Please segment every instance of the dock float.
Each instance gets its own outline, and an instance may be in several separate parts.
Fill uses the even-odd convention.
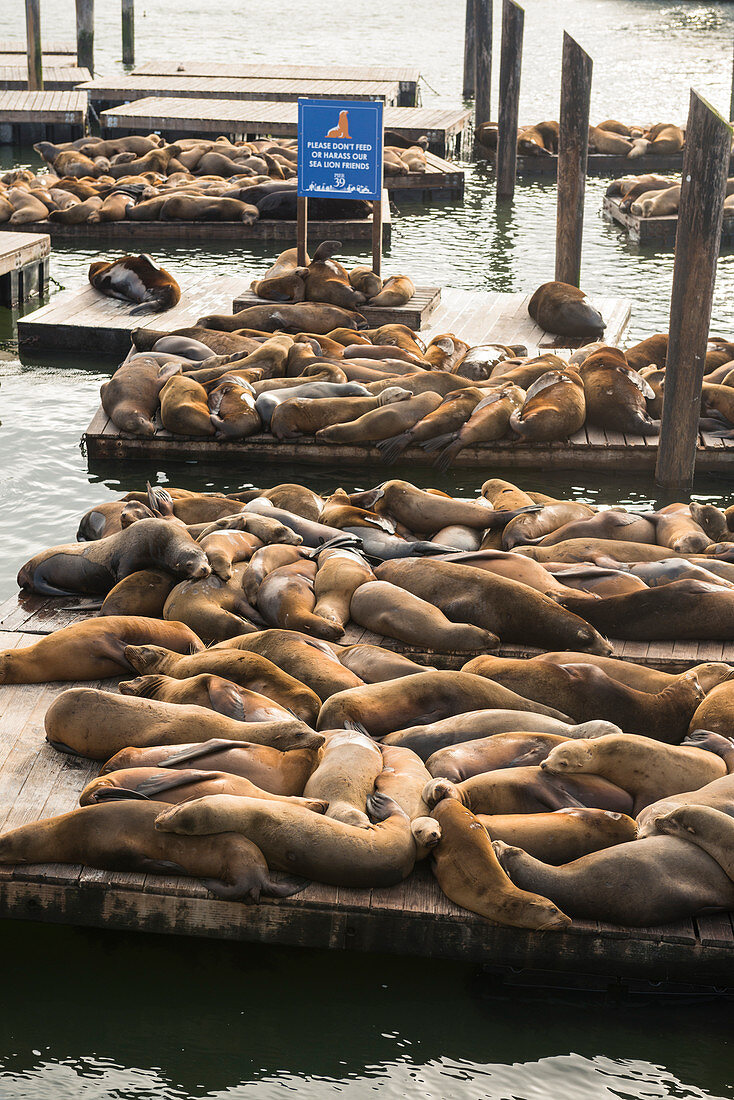
[[[589,152],[587,159],[587,175],[612,179],[635,173],[678,174],[682,171],[683,153],[671,155],[649,155],[631,160],[626,157],[593,153]],[[553,154],[546,156],[517,156],[516,167],[517,176],[557,178],[558,155]],[[495,163],[496,159],[495,153],[477,143],[477,155]]]
[[[101,112],[101,126],[105,136],[125,135],[137,133],[162,132],[166,138],[187,135],[223,134],[235,140],[265,136],[297,136],[297,103],[250,100],[245,110],[240,100],[151,97]],[[441,157],[460,156],[462,149],[467,148],[472,116],[469,110],[432,107],[386,107],[384,111],[384,125],[388,144],[389,130],[413,142],[424,136],[428,139],[429,149]]]
[[[324,75],[323,70],[319,78],[306,78],[183,76],[179,75],[167,76],[134,75],[111,78],[97,78],[80,85],[97,111],[149,97],[179,97],[241,100],[296,101],[300,97],[319,98],[324,97],[360,100],[381,100],[386,106],[397,106],[400,98],[400,87],[397,81],[375,80],[354,81],[348,84]]]
[[[13,308],[34,295],[42,295],[48,288],[51,244],[47,234],[7,232],[0,236],[0,307]]]
[[[42,45],[42,51],[44,58],[48,55],[64,55],[68,61],[70,56],[77,56],[77,43],[72,40],[48,40],[44,39]],[[27,47],[25,39],[0,39],[0,54],[9,54],[16,55],[16,64],[18,63],[17,55],[26,55]]]
[[[0,92],[0,144],[30,144],[38,140],[62,141],[73,140],[84,135],[87,128],[87,98],[85,93],[76,90],[58,91],[18,91],[6,90]]]
[[[425,860],[403,882],[388,888],[358,889],[309,884],[299,893],[284,899],[264,899],[256,905],[222,901],[197,880],[178,876],[104,871],[79,865],[49,864],[0,866],[0,917],[133,931],[191,935],[252,942],[445,958],[532,971],[594,975],[618,987],[620,981],[663,981],[721,990],[734,988],[734,933],[731,914],[721,912],[653,927],[629,928],[578,919],[561,932],[541,932],[497,926],[451,902],[440,890]],[[0,813],[0,832],[75,809],[82,789],[100,770],[99,762],[55,751],[44,738],[44,714],[53,700],[73,683],[0,686],[0,706],[4,735],[0,758],[0,780],[4,795]],[[6,649],[32,644],[38,635],[8,632],[1,637]],[[90,682],[89,686],[114,690],[117,680]]]
[[[177,62],[151,60],[133,69],[133,76],[167,76],[185,79],[192,77],[261,78],[273,80],[296,79],[320,80],[324,78],[324,67],[320,65],[296,64],[273,64],[258,62],[216,63],[202,62],[191,59]],[[329,64],[328,77],[345,85],[344,96],[350,98],[349,85],[355,82],[372,81],[397,81],[400,87],[400,98],[398,106],[417,106],[420,73],[418,69],[387,66],[346,66]]]
[[[286,241],[292,244],[296,237],[296,222],[288,219],[259,219],[249,226],[241,222],[219,221],[138,221],[130,220],[69,225],[47,220],[7,228],[19,231],[41,231],[48,234],[54,242],[97,244],[115,244],[124,247],[140,247],[152,251],[161,243],[174,242],[186,246],[196,243],[221,244],[225,242],[243,242],[251,240]],[[309,220],[309,232],[314,238],[329,239],[335,237],[342,241],[372,240],[372,217],[365,218]],[[392,222],[387,193],[383,192],[382,220],[383,248],[391,244]],[[0,223],[0,243],[7,224]]]
[[[18,320],[18,336],[20,349],[46,350],[71,349],[81,353],[127,354],[130,344],[129,332],[138,327],[170,330],[191,325],[199,317],[211,312],[230,313],[233,300],[249,290],[254,274],[220,276],[204,273],[198,276],[181,276],[182,299],[177,306],[161,314],[130,316],[130,306],[98,294],[89,287],[57,293],[48,305]],[[471,345],[487,343],[524,344],[530,349],[567,347],[569,340],[546,333],[536,325],[527,312],[530,295],[475,292],[443,288],[440,303],[430,315],[428,327],[420,334],[427,339],[443,332],[452,332]],[[627,299],[595,298],[594,302],[607,320],[607,340],[616,345],[621,341],[632,307]],[[339,222],[323,223],[334,230]],[[210,223],[200,223],[204,229]]]
[[[44,91],[72,90],[81,83],[90,79],[89,69],[47,63],[44,57],[43,74]],[[3,63],[0,57],[0,89],[7,90],[28,90],[28,71],[26,65],[9,64]]]
[[[644,218],[622,210],[620,206],[621,200],[617,197],[604,197],[603,202],[603,215],[605,219],[622,227],[626,232],[630,240],[643,245],[652,245],[665,250],[674,250],[678,223],[678,214]],[[734,242],[734,211],[724,210],[721,239],[722,244]]]
[[[384,175],[383,184],[391,199],[398,203],[420,202],[426,205],[439,201],[464,200],[466,171],[455,164],[430,152],[426,152],[427,167],[425,172],[410,172],[406,175]]]
[[[404,306],[388,307],[378,307],[367,304],[359,307],[359,311],[366,319],[372,328],[395,323],[403,324],[417,331],[423,328],[441,300],[441,289],[434,287],[416,287],[413,297]],[[266,300],[259,297],[249,290],[238,295],[232,304],[233,313],[252,306],[268,304]]]

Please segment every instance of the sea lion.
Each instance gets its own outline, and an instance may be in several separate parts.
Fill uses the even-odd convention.
[[[340,659],[345,654],[336,654],[342,647],[333,648],[329,643],[290,629],[265,629],[255,633],[229,639],[212,647],[211,652],[221,649],[237,649],[258,653],[307,686],[323,701],[339,691],[358,686],[363,682],[362,678],[350,670]],[[418,671],[418,667],[405,659],[412,672]]]
[[[149,567],[161,568],[180,578],[205,578],[211,571],[204,552],[183,528],[160,519],[143,519],[120,532],[92,542],[67,544],[50,548],[37,554],[22,566],[16,579],[20,588],[46,595],[62,595],[71,593],[106,594],[117,582],[130,574]]]
[[[398,435],[409,429],[426,415],[436,409],[441,403],[441,396],[429,390],[408,399],[386,405],[365,413],[349,423],[333,424],[316,432],[314,437],[322,442],[347,443],[367,443],[384,439]],[[403,378],[400,378],[400,388],[403,389]]]
[[[575,371],[548,371],[528,388],[522,408],[513,410],[509,418],[509,427],[524,439],[532,441],[550,441],[568,438],[583,426],[586,414],[584,388],[581,379]]]
[[[349,274],[343,266],[332,258],[341,247],[341,242],[333,241],[324,241],[318,246],[311,262],[308,266],[305,278],[305,289],[306,299],[311,302],[326,303],[350,310],[358,309],[365,301],[365,295],[353,287],[349,279]]]
[[[263,623],[258,613],[248,602],[242,588],[243,579],[249,567],[248,562],[234,564],[230,579],[225,582],[213,574],[202,580],[180,582],[173,588],[164,606],[163,617],[187,623],[208,644],[254,631]]]
[[[481,497],[474,501],[464,501],[441,494],[422,490],[406,481],[396,479],[384,482],[374,492],[374,510],[380,515],[387,515],[398,521],[415,534],[430,534],[450,524],[459,524],[481,530],[500,522]]]
[[[160,396],[160,404],[161,420],[165,429],[175,435],[192,436],[214,436],[216,429],[211,420],[206,390],[200,383],[186,375],[178,374],[170,378],[161,391]]]
[[[434,667],[418,664],[405,656],[376,645],[359,643],[349,646],[339,646],[339,659],[343,666],[366,683],[382,682],[425,671],[436,671]]]
[[[677,554],[688,555],[702,554],[713,542],[692,517],[687,504],[675,503],[660,509],[655,515],[655,527],[658,544],[667,546]]]
[[[674,809],[683,806],[707,806],[712,807],[734,818],[734,779],[731,772],[729,773],[697,789],[668,796],[657,801],[642,809],[638,816],[638,835],[643,838],[658,835],[657,826],[659,820]],[[690,740],[694,741],[695,735]]]
[[[475,387],[465,387],[445,396],[441,405],[400,435],[380,441],[377,445],[386,463],[394,463],[400,453],[409,446],[417,443],[422,445],[455,433],[460,429],[484,396],[483,391]]]
[[[67,225],[75,225],[84,224],[101,211],[103,204],[102,198],[97,195],[88,197],[84,202],[70,203],[62,209],[52,209],[48,214],[48,220],[52,222]],[[11,224],[14,218],[10,218]],[[119,295],[109,295],[117,297]]]
[[[473,652],[499,648],[499,638],[489,631],[467,623],[453,623],[437,608],[430,603],[397,586],[384,581],[372,581],[361,585],[355,592],[351,601],[351,617],[354,622],[376,633],[413,645],[441,652]]]
[[[591,535],[587,537],[570,537],[556,543],[551,543],[552,536],[548,537],[548,545],[536,546],[520,546],[515,548],[514,553],[519,555],[526,556],[538,562],[589,563],[615,567],[622,563],[649,562],[660,561],[670,556],[670,549],[640,542],[628,542],[619,537],[620,526],[615,534],[605,537],[598,535]],[[626,527],[627,520],[617,520],[616,522]]]
[[[100,610],[100,615],[131,615],[161,619],[163,615],[163,608],[170,592],[177,582],[169,572],[159,569],[145,569],[130,574],[117,583],[106,595]]]
[[[242,722],[283,721],[295,716],[293,712],[260,693],[239,686],[213,674],[202,673],[182,680],[162,675],[143,675],[119,683],[120,694],[156,699],[165,702],[205,707]]]
[[[669,216],[677,213],[679,208],[681,191],[680,183],[663,190],[646,191],[630,204],[630,211],[633,215],[644,218],[665,216]]]
[[[316,599],[314,588],[317,566],[315,562],[308,560],[301,560],[274,570],[264,577],[257,590],[257,606],[267,624],[272,627],[286,627],[304,632],[327,641],[337,641],[344,633],[344,628],[340,622],[315,614]]]
[[[287,882],[274,883],[269,876],[267,864],[260,850],[245,837],[227,834],[201,839],[164,833],[154,828],[154,822],[166,803],[126,801],[84,807],[65,814],[18,827],[0,836],[0,864],[62,863],[80,864],[106,870],[171,874],[176,873],[201,879],[206,887],[221,898],[255,902],[262,896],[284,897],[302,888]]]
[[[296,804],[318,813],[326,812],[327,804],[325,800],[310,799],[297,795],[278,795],[260,788],[248,779],[219,771],[204,771],[192,769],[175,769],[140,767],[119,771],[110,771],[89,782],[80,795],[79,804],[83,806],[138,797],[175,805],[196,798],[219,794],[268,799],[272,801]]]
[[[379,747],[366,735],[350,730],[341,730],[327,737],[318,765],[309,778],[304,788],[304,797],[325,800],[327,805],[326,815],[335,820],[361,828],[369,828],[370,821],[365,811],[366,801],[373,792],[376,779],[383,769],[383,759]]]
[[[213,573],[224,581],[229,580],[232,575],[233,564],[249,560],[254,552],[263,546],[262,541],[246,531],[228,530],[223,529],[209,534],[202,539],[198,540],[210,563]]]
[[[486,830],[490,839],[521,848],[532,857],[549,864],[560,865],[568,863],[590,853],[634,840],[636,836],[636,824],[634,819],[625,814],[595,808],[575,807],[544,813],[497,815],[476,815],[477,819]]]
[[[404,275],[399,275],[388,278],[383,285],[381,291],[372,297],[369,302],[370,307],[389,307],[402,306],[408,303],[415,293],[415,287],[411,279]]]
[[[382,289],[382,280],[379,276],[375,274],[371,267],[362,265],[354,268],[349,272],[349,280],[351,285],[357,290],[362,292],[367,299],[374,298]]]
[[[159,396],[163,388],[172,377],[181,373],[181,364],[176,362],[161,364],[151,356],[138,355],[121,365],[109,381],[103,383],[100,390],[102,407],[113,422],[121,431],[149,438],[154,436],[156,429],[152,418],[159,406]]]
[[[695,844],[714,859],[730,880],[734,883],[734,823],[731,816],[712,807],[695,805],[686,805],[675,809],[657,819],[656,826],[659,834],[676,837],[687,842]]]
[[[367,323],[361,314],[332,305],[307,302],[294,304],[284,303],[248,307],[231,316],[221,315],[212,315],[201,318],[197,321],[197,326],[216,329],[227,332],[234,332],[239,329],[250,328],[268,332],[300,333],[306,331],[319,335],[327,335],[333,330],[339,327],[356,330],[367,328]]]
[[[504,641],[515,641],[544,648],[563,640],[570,647],[607,655],[612,649],[607,642],[586,622],[541,593],[516,582],[471,566],[422,558],[407,558],[383,563],[375,571],[376,577],[404,588],[437,607],[452,621],[469,622],[495,634]]]
[[[501,658],[483,655],[471,660],[463,666],[463,671],[488,677],[508,688],[538,702],[555,705],[579,723],[603,717],[616,724],[627,733],[642,733],[661,741],[679,743],[686,734],[692,716],[704,695],[693,673],[686,674],[656,694],[634,689],[612,678],[601,668],[593,664],[560,665],[536,659],[531,661]]]
[[[725,641],[734,636],[734,593],[717,585],[710,585],[694,580],[679,580],[666,585],[627,595],[602,598],[583,605],[570,597],[564,601],[569,610],[577,610],[607,636],[636,640],[704,639]]]
[[[242,587],[246,598],[252,605],[256,604],[259,587],[266,576],[285,565],[297,563],[304,558],[306,552],[298,545],[274,543],[265,546],[254,552],[247,565],[242,580]]]
[[[259,297],[274,301],[287,301],[296,302],[303,301],[305,297],[305,279],[308,267],[298,267],[298,249],[292,248],[282,252],[260,280],[255,280],[251,285],[251,290]],[[306,265],[311,261],[306,255]]]
[[[338,397],[314,400],[306,396],[289,399],[277,405],[272,414],[270,422],[270,431],[279,439],[289,439],[304,435],[314,435],[322,429],[335,424],[349,423],[367,413],[397,401],[404,401],[410,398],[409,392],[395,385],[386,389],[377,396],[356,396]]]
[[[533,712],[565,721],[566,717],[555,709],[531,702],[491,681],[467,673],[438,671],[422,673],[380,683],[369,684],[338,693],[325,702],[319,715],[318,729],[343,728],[349,723],[379,738],[429,714],[433,717],[447,717],[484,708],[498,708]]]
[[[493,708],[466,712],[444,719],[401,729],[385,736],[381,744],[409,747],[425,761],[438,751],[447,747],[489,737],[498,734],[525,732],[529,734],[550,734],[571,738],[604,736],[609,733],[621,733],[618,727],[609,722],[598,720],[576,725],[528,710],[520,711],[497,709]]]
[[[241,439],[246,438],[262,430],[262,423],[255,407],[255,400],[250,383],[235,374],[226,376],[207,392],[211,423],[218,439]]]
[[[593,507],[585,504],[569,501],[544,506],[535,511],[526,512],[513,518],[504,529],[502,535],[502,550],[511,551],[515,546],[529,543],[542,538],[568,523],[591,517],[594,513]]]
[[[543,547],[556,545],[576,538],[610,539],[628,542],[647,543],[656,543],[656,524],[649,517],[615,509],[606,509],[587,517],[568,522],[538,540],[538,545]]]
[[[292,712],[301,720],[310,723],[317,717],[321,704],[318,696],[301,682],[279,668],[272,662],[258,653],[226,648],[206,649],[188,656],[172,652],[160,646],[126,646],[125,657],[133,669],[142,675],[163,675],[179,679],[186,679],[204,673],[211,673],[239,686],[266,696]]]
[[[652,364],[658,368],[664,368],[666,364],[668,341],[668,335],[659,333],[649,337],[627,349],[624,354],[628,365],[638,371]]]
[[[147,311],[161,312],[171,308],[179,302],[181,295],[180,288],[169,272],[158,266],[148,254],[142,254],[137,256],[126,255],[115,261],[97,261],[91,264],[89,270],[89,281],[95,289],[108,296],[138,304],[130,313],[137,314]]]
[[[569,738],[564,734],[513,732],[495,734],[448,746],[432,753],[426,762],[426,767],[432,777],[448,779],[456,784],[475,775],[508,767],[528,766],[540,764],[555,746],[563,743]]]
[[[734,680],[727,678],[725,681],[712,688],[706,695],[692,715],[689,729],[690,733],[702,729],[728,737],[734,735]]]
[[[649,384],[627,364],[624,354],[619,349],[603,347],[588,357],[579,368],[585,396],[587,423],[625,433],[648,435],[659,433],[660,421],[653,421],[647,412],[646,399],[652,400],[655,395]]]
[[[723,760],[714,753],[691,745],[663,745],[660,741],[641,736],[622,734],[592,740],[574,741],[554,748],[540,766],[544,770],[561,775],[592,774],[606,777],[634,796],[634,815],[655,801],[693,788],[697,789],[727,774],[727,769]]]
[[[56,697],[45,714],[46,739],[56,748],[102,761],[126,748],[168,745],[188,745],[192,738],[244,741],[270,746],[282,750],[319,748],[324,738],[291,715],[284,720],[244,723],[204,707],[169,703],[147,698],[122,695],[90,688],[72,688]]]
[[[544,652],[530,660],[554,663],[560,665],[592,664],[603,670],[610,677],[629,687],[644,692],[659,693],[683,677],[690,678],[690,673],[694,674],[704,693],[708,693],[716,685],[729,678],[732,672],[732,667],[724,662],[707,662],[693,666],[683,674],[671,674],[624,659],[568,651]]]
[[[564,336],[597,338],[602,336],[606,325],[600,313],[590,304],[585,293],[577,287],[561,282],[555,281],[542,284],[533,294],[528,304],[528,311],[532,319],[545,331]]]
[[[160,770],[192,767],[201,772],[218,772],[246,778],[263,790],[278,795],[301,795],[306,782],[318,763],[318,749],[293,749],[282,751],[267,745],[214,738],[200,743],[154,746],[147,748],[126,748],[117,753],[105,763],[100,774],[104,775],[115,772],[154,768]]]
[[[456,904],[499,924],[545,930],[557,930],[569,924],[571,920],[546,898],[516,889],[502,869],[494,853],[490,838],[472,813],[455,800],[445,800],[436,807],[434,814],[441,830],[441,838],[433,853],[434,873],[443,892]]]
[[[620,135],[599,127],[590,126],[588,140],[590,150],[596,153],[621,157],[629,157],[633,150],[632,142]]]
[[[573,593],[573,589],[556,579],[552,573],[537,563],[516,553],[492,549],[481,549],[475,552],[465,552],[437,555],[437,560],[462,563],[524,584],[560,602],[562,598]]]
[[[350,618],[350,610],[354,594],[360,587],[373,580],[374,576],[366,560],[358,553],[338,548],[326,549],[317,556],[318,567],[314,583],[314,593],[316,600],[314,615],[335,623],[338,627],[345,628]]]
[[[98,224],[103,222],[122,221],[126,219],[128,209],[136,204],[133,196],[120,191],[116,191],[108,195],[97,210],[93,210],[86,219],[89,224]]]
[[[413,869],[417,853],[413,830],[419,831],[424,818],[412,823],[392,800],[383,795],[371,795],[367,804],[373,823],[366,828],[355,827],[296,806],[280,804],[276,806],[263,800],[220,795],[192,801],[165,811],[156,818],[156,828],[162,831],[194,835],[236,832],[246,836],[262,850],[269,868],[294,872],[314,881],[345,887],[375,887],[392,885],[403,880]],[[431,833],[435,836],[435,822],[429,820]]]
[[[438,436],[424,444],[424,449],[429,453],[439,451],[435,464],[440,470],[446,470],[462,450],[467,447],[490,442],[503,438],[508,432],[511,415],[521,409],[525,398],[525,393],[517,386],[511,384],[499,391],[488,395],[476,404],[464,424],[456,431]]]
[[[429,808],[445,798],[457,799],[475,813],[496,814],[534,813],[571,807],[599,808],[631,815],[633,805],[632,796],[622,788],[601,776],[585,775],[570,777],[554,775],[543,770],[541,766],[522,766],[481,773],[455,784],[444,778],[432,779],[422,794]]]
[[[0,684],[43,683],[73,680],[91,680],[117,676],[131,668],[124,656],[125,645],[151,642],[179,652],[196,652],[203,648],[200,639],[184,624],[124,615],[89,619],[42,636],[30,646],[0,651]]]
[[[426,783],[431,779],[423,761],[411,750],[399,747],[387,747],[380,745],[383,762],[383,769],[377,776],[375,782],[375,791],[393,799],[407,815],[411,821],[429,815],[428,807],[421,796]]]
[[[576,918],[607,921],[624,926],[654,926],[694,915],[702,910],[734,907],[734,886],[714,860],[693,843],[666,836],[656,836],[621,844],[585,856],[561,867],[553,867],[534,859],[520,849],[495,841],[494,848],[500,863],[513,882],[522,889],[538,891]]]
[[[279,405],[300,398],[312,400],[337,398],[342,397],[370,397],[369,392],[362,384],[354,382],[339,383],[325,382],[320,382],[314,379],[297,386],[279,390],[271,390],[260,393],[255,402],[255,408],[263,424],[266,428],[270,425],[273,413]]]

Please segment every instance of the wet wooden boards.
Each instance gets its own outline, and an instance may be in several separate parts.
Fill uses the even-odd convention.
[[[674,250],[677,231],[678,215],[651,217],[644,218],[620,209],[620,198],[604,197],[603,202],[603,214],[605,219],[622,227],[631,240],[642,245],[650,245],[667,250]],[[722,230],[722,244],[734,242],[734,212],[725,209]]]

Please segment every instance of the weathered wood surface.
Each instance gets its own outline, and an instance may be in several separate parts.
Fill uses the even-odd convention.
[[[370,323],[370,327],[376,327],[387,324],[401,323],[415,330],[422,329],[441,302],[441,289],[434,287],[417,287],[413,296],[406,305],[393,307],[375,307],[368,304],[360,307],[359,311]],[[237,312],[251,306],[264,304],[265,300],[248,290],[236,297],[232,305],[232,311]]]
[[[502,30],[499,87],[497,166],[497,197],[509,198],[514,195],[516,171],[517,145],[516,137],[518,129],[524,19],[524,10],[511,0],[503,0]]]
[[[33,234],[9,231],[0,236],[0,276],[20,269],[27,265],[38,261],[48,256],[51,250],[50,239],[47,234],[37,233]]]
[[[492,56],[493,38],[493,0],[473,0],[474,15],[475,97],[474,126],[476,130],[491,119]]]
[[[134,0],[122,0],[121,7],[122,56],[123,65],[130,66],[134,64],[134,42],[135,38],[134,27]]]
[[[734,936],[730,914],[723,913],[648,929],[628,929],[592,921],[575,921],[564,933],[545,933],[498,927],[450,902],[440,890],[425,863],[397,886],[368,890],[345,889],[312,884],[295,896],[248,906],[215,898],[201,882],[183,877],[101,871],[84,866],[48,864],[0,866],[0,916],[59,923],[282,944],[459,959],[532,969],[605,975],[612,979],[643,978],[721,987],[734,986]],[[73,810],[83,787],[100,771],[98,763],[55,751],[44,739],[43,715],[54,698],[71,684],[0,686],[0,715],[4,732],[0,750],[0,831]],[[33,634],[5,634],[6,649],[33,643]],[[96,682],[92,685],[113,689],[115,681]]]
[[[167,75],[163,76],[133,75],[92,80],[80,85],[94,105],[103,104],[114,106],[149,97],[180,97],[243,100],[294,101],[301,97],[317,98],[324,97],[372,100],[382,100],[387,106],[397,106],[400,95],[400,83],[392,80],[369,80],[345,82],[334,78],[327,72],[322,72],[318,78],[287,77],[231,77]]]
[[[582,253],[584,207],[592,71],[593,61],[568,34],[564,31],[561,93],[556,234],[555,280],[579,287]]]
[[[603,202],[603,214],[606,220],[613,222],[625,229],[630,240],[643,245],[650,245],[660,249],[672,251],[675,247],[678,222],[678,214],[645,218],[620,210],[620,197],[604,197]],[[729,246],[734,239],[734,213],[725,210],[721,230],[721,244]]]
[[[465,11],[465,28],[462,93],[464,99],[474,98],[476,86],[476,0],[466,0]]]
[[[43,87],[44,91],[61,90],[73,90],[80,82],[89,80],[89,71],[84,68],[72,67],[55,64],[47,64],[44,57],[43,80]],[[0,89],[7,90],[28,90],[28,72],[26,67],[15,64],[5,64],[0,57]]]
[[[390,199],[397,202],[416,201],[427,204],[440,200],[464,199],[466,170],[428,151],[426,154],[427,168],[425,172],[412,172],[402,176],[384,175],[383,186],[389,193]],[[383,219],[387,212],[383,207]]]
[[[21,632],[27,635],[43,635],[81,621],[96,613],[96,609],[87,607],[95,600],[75,596],[51,597],[22,592],[0,603],[0,634]],[[665,641],[645,642],[610,639],[614,657],[672,673],[685,671],[700,663],[711,661],[725,661],[734,664],[734,642],[690,641]],[[363,644],[379,645],[404,655],[419,663],[443,669],[459,669],[471,658],[480,654],[483,650],[469,653],[441,652],[391,639],[350,623],[341,642],[346,645]],[[513,643],[503,643],[498,652],[503,657],[529,658],[540,655],[542,649]],[[4,640],[0,638],[0,649],[5,648]]]
[[[77,59],[78,65],[85,67],[93,74],[94,70],[94,0],[75,0],[76,16]]]
[[[693,482],[702,387],[727,184],[727,175],[732,142],[732,130],[728,123],[692,90],[691,94],[676,241],[665,378],[665,391],[656,474],[657,483],[666,487],[690,487]]]
[[[126,105],[103,111],[101,117],[102,131],[108,136],[121,133],[160,131],[169,136],[188,134],[224,134],[236,138],[261,135],[282,136],[297,136],[297,104],[289,102],[248,101],[247,110],[238,100],[147,97]],[[455,154],[468,134],[471,117],[469,110],[434,107],[413,108],[386,107],[384,113],[384,128],[412,140],[426,135],[431,150],[442,157]]]
[[[41,29],[40,0],[25,0],[27,65],[26,70],[26,87],[32,90],[40,90],[44,88],[43,61],[41,39]]]
[[[8,91],[0,92],[0,124],[47,123],[63,123],[77,125],[82,133],[86,124],[87,110],[87,102],[85,94],[76,90],[68,91]]]
[[[69,63],[74,64],[71,56],[76,54],[76,43],[71,41],[49,40],[43,40],[43,55],[63,55]],[[22,40],[9,38],[10,39],[0,39],[0,54],[16,55],[26,55],[26,42]]]

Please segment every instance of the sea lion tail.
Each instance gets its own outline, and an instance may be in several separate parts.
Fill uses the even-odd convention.
[[[425,441],[420,444],[421,448],[427,453],[431,453],[439,449],[452,442],[457,438],[458,432],[446,433]]]
[[[391,464],[395,462],[398,457],[408,445],[410,441],[410,430],[392,437],[385,439],[376,443],[376,447],[381,453],[383,460],[386,464]]]
[[[375,792],[366,799],[366,809],[371,820],[374,824],[378,824],[393,816],[402,816],[406,818],[408,816],[405,812],[392,798],[385,794],[380,792]]]
[[[306,879],[288,878],[277,882],[269,877],[264,884],[262,890],[262,894],[266,896],[279,898],[291,896],[301,891],[310,885],[310,881]]]

